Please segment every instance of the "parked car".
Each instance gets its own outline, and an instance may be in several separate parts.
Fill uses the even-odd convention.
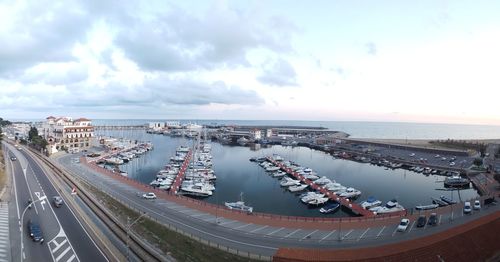
[[[63,199],[59,196],[54,196],[53,199],[53,203],[55,207],[59,207],[62,206],[63,202]]]
[[[471,204],[470,202],[466,202],[464,203],[463,212],[465,214],[470,214],[472,210],[471,208]]]
[[[397,231],[403,232],[401,231],[406,231],[407,228],[410,222],[410,220],[405,218],[403,218],[397,228]]]
[[[43,233],[39,225],[36,223],[30,220],[29,219],[27,226],[29,236],[31,237],[33,241],[43,243],[44,239],[43,237]]]
[[[481,209],[481,205],[479,200],[475,200],[473,207],[474,210],[479,210]]]
[[[156,195],[152,192],[149,192],[142,195],[142,197],[146,199],[156,199]]]
[[[417,221],[417,227],[424,227],[427,221],[427,219],[425,215],[421,215],[421,217],[420,215]]]
[[[437,225],[437,214],[435,213],[431,213],[431,214],[428,220],[428,225]]]

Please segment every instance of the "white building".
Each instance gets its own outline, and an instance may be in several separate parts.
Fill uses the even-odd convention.
[[[67,150],[70,152],[78,152],[80,149],[84,149],[92,146],[94,137],[94,128],[92,125],[91,120],[84,118],[79,118],[75,120],[69,117],[58,117],[48,116],[38,129],[40,135],[46,139],[49,144],[48,149],[50,154],[54,153],[60,150]]]

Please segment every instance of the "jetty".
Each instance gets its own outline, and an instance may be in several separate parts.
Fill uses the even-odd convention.
[[[312,181],[303,177],[303,176],[298,173],[287,167],[282,163],[273,159],[274,158],[267,156],[267,160],[277,166],[291,176],[303,182],[308,185],[311,189],[316,190],[324,194],[331,200],[337,202],[343,206],[349,209],[354,213],[366,217],[372,217],[376,215],[372,212],[363,208],[359,204],[352,202],[348,199],[343,197],[340,197],[334,193],[327,190],[327,189],[316,184]]]
[[[170,188],[170,191],[175,193],[173,194],[178,194],[179,192],[180,187],[184,179],[185,173],[189,166],[189,163],[192,155],[192,151],[190,150],[189,150],[181,166],[177,175]]]

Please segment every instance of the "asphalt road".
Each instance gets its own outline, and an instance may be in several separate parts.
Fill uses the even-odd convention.
[[[439,217],[439,226],[418,228],[414,224],[414,220],[406,232],[400,233],[396,231],[397,224],[371,228],[349,229],[347,224],[345,229],[335,227],[328,231],[322,230],[275,227],[247,223],[221,218],[162,199],[148,200],[139,197],[137,190],[133,187],[122,183],[111,177],[97,173],[71,160],[79,155],[67,155],[57,159],[60,163],[75,174],[93,184],[100,190],[105,192],[143,212],[147,212],[149,216],[165,224],[170,224],[186,232],[218,244],[245,252],[267,256],[273,255],[279,247],[331,248],[336,247],[355,247],[370,246],[397,242],[438,232],[495,211],[499,207],[494,207],[490,209],[484,209],[468,216],[464,216],[459,207],[455,207],[453,220],[448,213]]]
[[[17,242],[21,248],[17,248],[12,254],[13,261],[21,261],[21,257],[26,261],[108,261],[100,250],[86,232],[69,207],[63,204],[61,207],[57,208],[52,205],[52,197],[59,194],[48,178],[43,169],[27,154],[23,150],[19,151],[11,146],[7,146],[10,151],[8,155],[17,157],[17,161],[11,161],[14,189],[13,201],[10,202],[12,213],[10,227],[12,245]],[[42,243],[32,241],[28,235],[26,226],[29,219],[40,224],[45,239]],[[29,199],[33,199],[34,203],[31,208],[26,208]],[[20,230],[20,223],[23,228],[22,236]]]

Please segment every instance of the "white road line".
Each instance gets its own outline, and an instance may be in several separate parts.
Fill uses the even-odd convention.
[[[398,227],[396,227],[393,232],[392,235],[393,237],[397,231]]]
[[[342,239],[348,238],[346,237],[354,231],[354,229],[351,229],[348,233],[343,236],[342,235]]]
[[[17,190],[16,179],[15,180],[16,175],[14,173],[14,168],[11,160],[11,169],[14,185],[14,191],[16,203],[16,206],[18,219],[22,218],[21,217],[19,209],[19,205],[18,200]]]
[[[266,225],[261,227],[260,227],[249,232],[252,233],[253,233],[260,230],[269,227]]]
[[[441,224],[441,221],[442,215],[440,215],[439,218],[438,224]]]
[[[298,229],[286,235],[285,237],[290,237],[297,232],[301,230],[302,229]]]
[[[383,227],[379,232],[376,237],[377,238],[380,236],[386,227],[387,226],[383,226]]]
[[[76,257],[74,253],[66,262],[70,262]]]
[[[240,229],[250,225],[254,225],[251,223],[247,224],[244,224],[239,226],[235,228],[232,229]]]
[[[66,249],[54,260],[58,261],[65,255],[67,255],[65,254],[71,250],[71,249],[70,245],[69,247],[68,245],[67,249]]]
[[[319,230],[314,230],[314,231],[308,234],[301,239],[302,240],[306,239],[306,238],[311,236],[313,234]]]
[[[371,228],[367,228],[360,237],[359,237],[357,241],[360,241],[362,239],[360,238],[364,238],[363,237],[370,229]]]
[[[64,241],[63,241],[60,243],[58,243],[54,241],[51,243],[53,243],[57,246],[52,250],[53,253],[57,252],[57,250],[67,242],[67,240],[65,237]]]
[[[278,232],[284,229],[284,227],[282,227],[278,229],[271,232],[265,235],[271,236],[269,235],[273,235],[273,234]]]
[[[238,222],[240,221],[234,220],[230,220],[230,221],[218,224],[221,225],[226,225]]]
[[[189,215],[192,217],[199,217],[208,215],[210,215],[206,213],[202,213],[203,214]]]
[[[412,232],[411,231],[416,221],[413,221],[413,222],[408,232]]]

